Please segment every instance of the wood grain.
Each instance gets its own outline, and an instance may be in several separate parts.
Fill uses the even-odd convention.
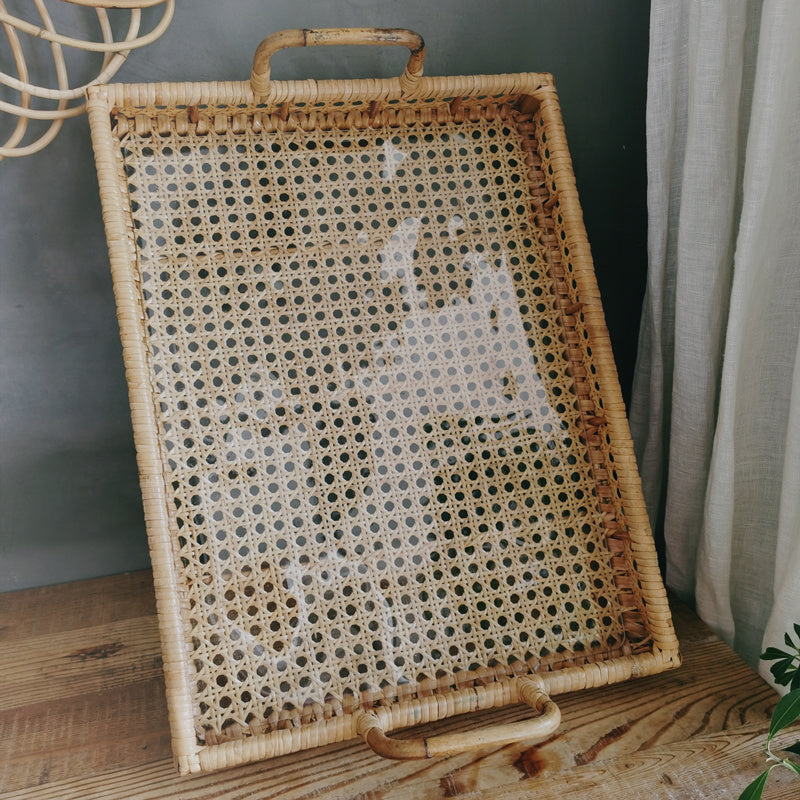
[[[27,638],[15,646],[3,648],[0,652],[0,673],[4,678],[0,690],[0,708],[6,709],[29,704],[32,698],[40,702],[112,689],[158,676],[162,670],[158,634],[154,616],[148,616]]]
[[[43,702],[0,712],[0,728],[5,739],[0,746],[0,770],[3,788],[10,790],[56,782],[78,775],[93,775],[123,767],[144,765],[156,759],[170,758],[169,731],[166,716],[163,683],[160,677],[129,685],[122,692],[94,693],[59,700]],[[121,720],[127,727],[127,733],[120,730]]]
[[[509,781],[503,771],[495,772],[480,760],[454,768],[443,762],[429,762],[410,771],[398,765],[376,776],[367,763],[375,757],[351,757],[351,747],[331,746],[322,749],[313,757],[278,759],[266,769],[257,765],[197,777],[175,778],[171,763],[164,761],[138,768],[116,770],[97,776],[62,781],[2,795],[3,800],[59,800],[79,797],[85,800],[109,800],[117,797],[132,800],[242,800],[248,798],[299,800],[410,800],[460,797],[472,800],[554,800],[566,797],[576,800],[618,800],[630,798],[651,798],[655,800],[686,800],[697,798],[735,798],[761,769],[760,746],[764,736],[759,725],[699,737],[583,767],[527,775],[518,773]],[[798,784],[789,775],[775,772],[764,795],[765,800],[787,800],[797,797]],[[493,786],[480,787],[475,779],[479,774],[496,779]]]
[[[19,642],[25,638],[34,637],[136,617],[155,615],[155,604],[152,576],[149,570],[122,574],[109,577],[7,593],[0,593],[0,642]]]
[[[0,690],[0,800],[118,800],[246,800],[396,800],[460,798],[479,800],[572,798],[598,800],[724,798],[734,799],[763,768],[761,744],[776,696],[773,691],[686,609],[675,604],[674,615],[685,662],[679,670],[618,685],[557,697],[564,719],[559,733],[537,747],[524,742],[423,762],[391,762],[378,758],[360,741],[346,742],[209,775],[178,778],[172,764],[149,573],[86,582],[89,603],[77,584],[0,596],[0,626],[4,631],[0,662],[4,680]],[[514,722],[527,716],[523,706],[479,713],[469,718],[469,726]],[[769,800],[800,796],[800,783],[775,771],[764,796]],[[455,717],[426,727],[428,734],[461,731],[466,720]]]

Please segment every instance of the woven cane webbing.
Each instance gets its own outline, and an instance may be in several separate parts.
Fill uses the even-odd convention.
[[[602,401],[561,241],[556,190],[549,176],[547,141],[538,114],[523,114],[510,105],[470,101],[392,112],[391,120],[367,111],[294,109],[277,119],[248,117],[233,124],[163,124],[155,115],[118,122],[132,212],[152,384],[171,507],[175,560],[186,600],[185,617],[199,740],[207,743],[312,722],[380,702],[460,688],[510,675],[612,658],[642,646],[641,604],[619,538],[624,531],[610,449],[602,434]]]

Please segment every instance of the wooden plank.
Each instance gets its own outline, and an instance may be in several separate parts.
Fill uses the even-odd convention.
[[[95,775],[114,770],[171,758],[170,739],[162,678],[158,677],[125,686],[123,690],[86,694],[76,697],[47,701],[0,712],[0,728],[3,738],[0,744],[0,784],[8,791],[60,781],[79,775]]]
[[[32,590],[10,603],[25,618],[43,617],[52,606],[64,624],[62,630],[20,626],[0,651],[0,665],[5,681],[0,697],[0,800],[89,798],[148,800],[164,798],[239,800],[243,797],[340,800],[470,797],[491,800],[558,797],[595,798],[733,797],[762,769],[761,740],[776,697],[771,689],[689,612],[677,605],[675,619],[686,664],[674,672],[556,698],[563,711],[563,727],[548,741],[534,748],[524,743],[431,761],[397,763],[378,758],[360,741],[342,743],[220,773],[182,778],[175,774],[170,756],[155,615],[138,615],[153,593],[146,576],[138,574],[118,590],[108,578],[95,583],[89,595],[112,612],[84,612],[84,594],[73,586],[63,587],[69,602],[58,603],[58,592]],[[510,707],[471,716],[469,726],[516,721],[529,713],[522,707]],[[466,718],[452,718],[427,727],[428,734],[462,729]],[[783,797],[781,781],[771,781],[773,798]],[[786,784],[787,791],[796,792],[799,784]],[[107,591],[104,604],[95,593]]]
[[[760,747],[764,733],[755,725],[733,731],[719,732],[624,756],[587,767],[581,766],[558,772],[545,772],[532,776],[517,774],[516,779],[482,789],[473,782],[478,769],[470,762],[461,768],[447,769],[450,759],[417,763],[411,773],[400,764],[376,774],[370,767],[371,756],[359,759],[349,746],[329,746],[299,757],[286,757],[266,765],[253,765],[209,775],[181,778],[174,775],[171,762],[164,761],[138,768],[115,770],[102,775],[72,779],[0,795],[5,800],[62,800],[79,797],[85,800],[236,800],[253,797],[265,800],[403,800],[462,798],[473,800],[563,800],[619,800],[625,798],[656,800],[734,799],[763,767]],[[770,781],[764,800],[789,800],[797,797],[800,781],[776,771]]]
[[[0,673],[3,677],[0,687],[0,708],[7,709],[29,704],[109,690],[158,676],[162,670],[159,640],[156,621],[152,615],[22,639],[21,644],[0,648]]]
[[[0,594],[0,643],[53,634],[81,627],[100,625],[133,617],[140,617],[155,614],[155,602],[151,571],[146,570],[89,580]]]
[[[559,735],[539,747],[525,748],[523,744],[434,762],[397,764],[378,759],[358,741],[255,765],[256,772],[265,776],[268,784],[279,788],[276,796],[303,797],[309,771],[334,781],[334,786],[314,783],[313,791],[322,792],[334,787],[343,759],[351,776],[369,775],[372,786],[415,785],[431,774],[433,783],[444,788],[430,797],[456,796],[457,786],[469,786],[469,792],[488,791],[493,787],[517,783],[523,777],[554,775],[593,762],[626,757],[628,753],[664,742],[678,741],[728,724],[739,725],[742,718],[757,717],[763,726],[774,701],[774,694],[718,642],[689,648],[689,668],[670,674],[670,685],[663,685],[666,675],[560,698],[566,723]],[[107,737],[100,735],[94,771],[113,763],[114,754],[128,763],[136,762],[137,742],[142,740],[142,728],[153,721],[129,719],[124,731],[114,712],[105,715],[105,720],[95,721],[100,730],[105,724]],[[51,753],[43,742],[38,760],[29,755],[29,762],[45,764],[51,781],[65,774],[93,774],[82,748]],[[169,764],[169,774],[177,782],[168,784],[173,794],[190,781],[194,791],[200,791],[206,780],[216,787],[214,775],[201,778],[177,779],[168,760],[164,709],[152,710],[162,723],[159,742],[141,764],[160,756]],[[518,707],[482,713],[470,721],[471,725],[519,720],[526,712]],[[130,718],[130,710],[138,706],[130,688],[126,692],[107,693],[97,701],[100,707],[126,694],[119,713]],[[457,718],[438,723],[429,729],[439,732],[458,730],[465,723]],[[31,786],[46,768],[30,766],[26,772]],[[712,687],[721,672],[728,675],[719,692]],[[239,778],[249,782],[253,767],[245,768]],[[741,688],[749,686],[759,691],[743,698]]]
[[[143,763],[170,755],[160,648],[149,572],[1,595],[4,611],[14,610],[14,626],[8,624],[8,614],[2,617],[6,638],[0,650],[0,783],[4,789],[17,789],[77,774],[87,774],[135,763]],[[50,613],[63,629],[46,622]]]
[[[713,798],[737,798],[743,790],[764,768],[762,745],[764,738],[763,726],[745,726],[735,730],[694,737],[668,745],[631,753],[589,767],[557,773],[541,774],[531,782],[514,786],[508,785],[480,792],[478,796],[483,800],[521,800],[535,796],[539,800],[560,800],[565,797],[598,800],[619,800],[626,797],[645,797],[649,800],[697,800]],[[800,796],[800,782],[785,769],[779,774],[773,774],[763,800],[788,800]],[[407,800],[408,794],[388,792],[383,795],[383,800]]]

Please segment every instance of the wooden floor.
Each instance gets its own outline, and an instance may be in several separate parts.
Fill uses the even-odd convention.
[[[680,606],[674,611],[685,664],[681,669],[655,677],[556,698],[564,718],[559,734],[537,747],[524,743],[439,760],[400,763],[381,760],[359,741],[334,745],[258,764],[197,777],[179,778],[172,767],[150,573],[144,572],[0,596],[0,799],[53,800],[159,800],[271,800],[434,800],[438,798],[493,800],[569,798],[593,800],[735,798],[763,768],[762,742],[776,695],[696,618]],[[764,798],[800,798],[800,779],[774,771]],[[527,713],[520,707],[477,714],[470,724],[519,720]],[[456,718],[429,727],[433,731],[457,730],[465,722]],[[797,729],[784,735],[786,745],[800,737]]]

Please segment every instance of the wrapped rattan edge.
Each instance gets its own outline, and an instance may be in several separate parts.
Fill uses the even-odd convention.
[[[546,73],[521,73],[482,76],[425,77],[418,80],[410,92],[399,78],[383,79],[340,80],[271,81],[269,95],[256,97],[248,82],[112,84],[90,88],[89,95],[97,102],[104,102],[109,110],[126,107],[153,108],[186,105],[230,106],[275,105],[288,101],[298,103],[370,101],[401,97],[410,100],[424,100],[428,98],[482,96],[531,93],[544,86],[552,86],[552,76]]]
[[[593,358],[602,392],[605,422],[613,446],[616,470],[619,477],[620,491],[630,543],[631,558],[635,561],[647,623],[655,652],[663,654],[665,660],[671,662],[679,659],[678,648],[643,495],[624,403],[602,308],[601,299],[583,219],[557,96],[553,89],[546,89],[538,94],[540,113],[547,129],[553,180],[558,190],[558,199],[566,240],[563,244],[568,250],[586,329],[590,333]]]
[[[428,97],[443,97],[530,94],[538,101],[554,155],[551,161],[573,269],[603,393],[605,417],[614,448],[630,540],[653,644],[651,652],[555,671],[542,676],[551,695],[655,673],[679,665],[680,657],[650,529],[616,370],[604,318],[557,99],[549,74],[526,73],[515,75],[422,78],[411,93],[404,93],[399,80],[271,82],[268,97],[255,98],[248,83],[122,84],[90,88],[88,106],[131,403],[134,431],[159,614],[173,749],[182,773],[213,769],[266,758],[356,736],[358,714],[337,717],[318,724],[280,730],[206,747],[198,744],[194,730],[192,694],[185,661],[187,632],[183,630],[180,611],[183,601],[174,568],[167,499],[148,370],[138,286],[133,272],[136,256],[127,199],[118,180],[108,177],[121,175],[120,155],[112,134],[110,113],[122,107],[160,108],[179,105],[246,106],[279,104],[287,100],[304,103],[395,98],[422,100]],[[424,697],[374,709],[387,730],[518,701],[515,679],[473,688]]]
[[[362,714],[356,713],[333,718],[313,725],[284,729],[215,745],[199,750],[199,770],[215,770],[270,758],[335,742],[354,738],[360,734],[359,725]],[[459,714],[466,714],[520,703],[518,678],[458,691],[434,695],[370,709],[385,731],[426,724]],[[678,665],[679,660],[657,653],[615,659],[536,675],[548,695],[553,696],[651,675]]]
[[[199,770],[198,749],[193,724],[193,701],[186,666],[186,634],[181,623],[180,609],[183,601],[174,567],[165,480],[157,434],[157,426],[150,385],[138,284],[134,276],[136,257],[131,219],[126,195],[121,188],[121,155],[112,137],[108,108],[102,98],[90,100],[88,107],[104,222],[107,239],[129,395],[140,482],[149,541],[162,647],[163,667],[171,728],[173,752],[177,754],[179,771],[184,772]]]

